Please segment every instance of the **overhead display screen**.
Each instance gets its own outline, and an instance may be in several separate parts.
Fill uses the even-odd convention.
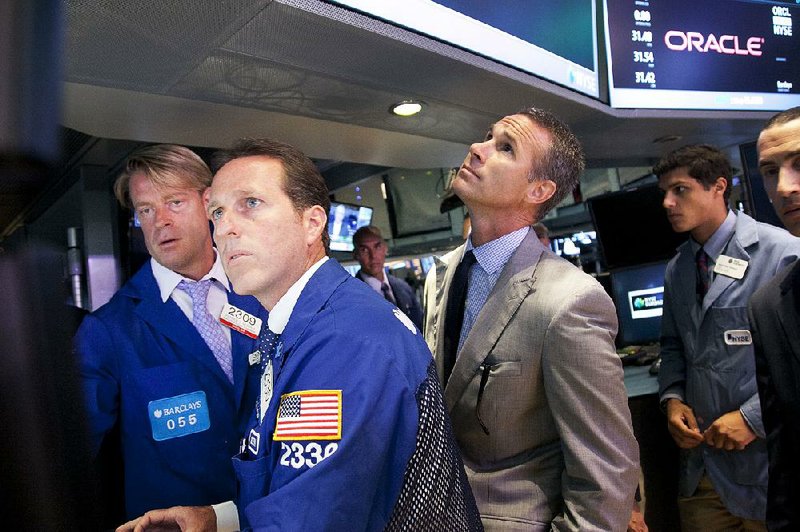
[[[799,3],[750,0],[605,0],[606,43],[608,56],[610,105],[621,108],[714,109],[727,110],[780,110],[800,105],[800,41],[793,27],[793,21],[800,19]]]
[[[527,0],[505,0],[498,2],[483,0],[331,0],[331,1],[462,48],[594,97],[599,97],[599,88],[597,66],[597,38],[595,20],[595,2],[591,0],[558,0],[534,2]]]

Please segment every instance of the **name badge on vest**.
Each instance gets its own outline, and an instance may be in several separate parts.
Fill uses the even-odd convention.
[[[742,279],[749,264],[748,261],[731,257],[724,255],[720,255],[717,260],[714,267],[714,273],[737,279]]]
[[[724,340],[727,345],[739,346],[744,345],[752,345],[752,339],[751,334],[749,330],[729,330],[724,332]]]
[[[197,391],[191,393],[150,401],[148,405],[148,411],[154,440],[161,441],[184,436],[195,433],[204,431],[210,428],[210,417],[205,391]]]
[[[222,310],[219,320],[222,324],[247,336],[253,339],[257,339],[262,325],[262,320],[254,315],[248,313],[243,310],[228,303],[226,303]]]

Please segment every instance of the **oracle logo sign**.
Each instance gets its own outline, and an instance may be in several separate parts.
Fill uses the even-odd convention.
[[[706,36],[698,32],[683,32],[675,30],[669,30],[664,37],[665,44],[670,50],[679,51],[695,51],[703,53],[713,51],[722,54],[752,56],[758,57],[762,55],[761,47],[764,42],[764,37],[751,37],[747,39],[745,47],[741,47],[739,37],[732,35],[723,35],[717,38],[713,33]]]

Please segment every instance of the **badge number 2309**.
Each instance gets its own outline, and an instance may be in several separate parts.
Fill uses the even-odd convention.
[[[291,467],[295,469],[299,469],[305,466],[312,468],[336,452],[338,448],[338,443],[333,442],[323,445],[313,442],[304,445],[300,443],[296,442],[291,443],[281,442],[281,452],[280,465]]]

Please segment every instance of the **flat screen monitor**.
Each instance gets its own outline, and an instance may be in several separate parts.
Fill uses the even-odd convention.
[[[663,195],[657,185],[649,185],[638,188],[590,198],[587,203],[594,224],[605,265],[609,270],[640,264],[667,260],[674,255],[677,247],[688,238],[688,234],[680,234],[673,231],[662,205]]]
[[[599,97],[597,57],[596,9],[594,0],[554,0],[534,3],[529,0],[504,0],[500,2],[480,0],[331,0],[337,3],[470,51],[594,97]]]
[[[738,0],[635,0],[605,0],[606,51],[608,62],[610,103],[612,107],[637,108],[735,110],[783,110],[800,104],[800,38],[793,27],[793,21],[800,19],[800,4],[794,1]]]
[[[551,238],[551,249],[559,256],[575,257],[581,255],[582,248],[593,246],[596,240],[596,231],[582,231],[568,235]]]
[[[334,251],[353,251],[354,247],[353,240],[353,236],[358,228],[371,224],[373,209],[368,207],[345,203],[335,202],[331,202],[328,219],[328,233],[330,237],[330,249]]]
[[[639,345],[657,342],[660,336],[661,319],[663,312],[663,307],[665,262],[636,266],[610,272],[614,303],[617,309],[619,324],[619,330],[617,338],[617,344],[622,347],[632,345]]]

